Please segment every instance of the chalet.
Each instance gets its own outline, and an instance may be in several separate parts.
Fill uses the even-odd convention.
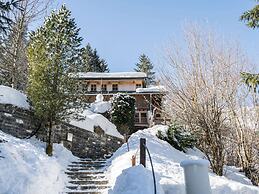
[[[101,94],[104,96],[104,100],[107,101],[116,93],[126,93],[136,98],[136,102],[135,123],[135,127],[139,129],[143,128],[148,127],[154,124],[158,124],[162,122],[161,110],[161,106],[163,93],[160,86],[147,87],[146,84],[147,75],[142,72],[128,72],[108,73],[104,73],[89,72],[85,73],[79,73],[78,77],[80,81],[81,90],[83,91],[85,99],[89,102],[94,102],[97,94]]]

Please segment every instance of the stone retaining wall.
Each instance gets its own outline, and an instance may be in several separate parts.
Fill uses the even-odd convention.
[[[94,159],[101,158],[111,155],[115,151],[120,147],[122,143],[122,139],[104,134],[100,127],[96,126],[96,133],[80,128],[74,126],[66,123],[62,123],[53,127],[53,139],[54,143],[61,143],[76,156],[81,157],[85,157]],[[10,105],[0,104],[0,130],[6,133],[14,136],[20,138],[24,138],[29,136],[38,126],[35,119],[32,111],[23,109]],[[37,134],[37,138],[45,142],[48,140],[48,133],[46,129],[42,128]]]
[[[32,132],[36,127],[36,122],[34,118],[33,112],[28,110],[16,107],[12,105],[6,104],[0,104],[0,129],[4,132],[13,136],[20,138],[24,138],[30,135]]]
[[[106,157],[110,155],[122,145],[122,139],[108,135],[104,134],[99,134],[92,132],[86,130],[66,123],[64,123],[55,126],[53,132],[53,143],[61,143],[75,155],[79,157],[89,158],[96,159]],[[38,134],[38,138],[44,140],[42,141],[47,141],[47,131],[40,130],[42,131]]]

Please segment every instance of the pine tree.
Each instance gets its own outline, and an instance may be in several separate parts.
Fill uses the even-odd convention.
[[[133,132],[134,132],[134,126],[135,106],[135,98],[126,94],[117,94],[115,95],[114,95],[111,101],[112,108],[111,109],[111,119],[113,123],[117,126],[120,133],[123,134],[129,134]]]
[[[137,68],[133,69],[138,72],[143,72],[147,74],[147,85],[150,85],[155,83],[155,72],[153,70],[153,65],[149,58],[149,57],[144,54],[142,54],[139,58],[139,62],[136,64]]]
[[[10,27],[13,21],[9,14],[12,10],[16,9],[20,9],[19,4],[19,0],[12,0],[8,1],[0,0],[0,37],[2,38],[4,33],[5,34],[6,34]]]
[[[250,10],[249,10],[245,12],[241,15],[240,19],[245,22],[248,27],[255,29],[255,28],[259,28],[259,4],[257,4],[257,5]],[[258,72],[257,74],[246,73],[244,72],[240,74],[243,80],[249,87],[253,89],[254,92],[256,92],[256,88],[258,88],[259,84],[259,76]]]
[[[92,59],[92,55],[93,51],[89,43],[88,43],[86,47],[82,49],[81,56],[82,54],[82,61],[83,61],[81,69],[82,72],[88,72],[92,71],[93,64],[92,61],[93,61]]]
[[[52,155],[52,126],[56,123],[65,119],[67,119],[77,110],[80,105],[80,101],[77,89],[77,84],[75,76],[81,63],[79,54],[82,38],[78,36],[79,30],[76,25],[74,19],[71,19],[71,12],[63,5],[57,13],[53,12],[51,14],[45,21],[42,27],[41,27],[30,35],[30,41],[28,50],[29,72],[29,82],[28,91],[29,97],[35,110],[36,115],[49,125],[49,137],[46,152],[48,155]]]
[[[109,69],[107,64],[105,60],[100,58],[101,57],[97,54],[97,50],[95,49],[93,50],[90,45],[89,42],[85,48],[83,48],[82,53],[83,64],[81,70],[83,72],[109,72]]]

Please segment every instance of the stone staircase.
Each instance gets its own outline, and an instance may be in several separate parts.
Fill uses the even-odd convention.
[[[70,194],[101,194],[108,193],[108,190],[110,187],[106,178],[105,173],[107,165],[106,164],[106,160],[104,159],[94,160],[81,158],[77,161],[75,161],[68,165],[66,173],[69,178],[69,179],[65,193]]]

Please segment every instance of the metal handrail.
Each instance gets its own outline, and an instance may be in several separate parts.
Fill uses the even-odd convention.
[[[143,145],[145,148],[147,150],[151,165],[153,178],[154,186],[154,194],[157,194],[156,182],[154,169],[152,160],[149,150],[146,145]]]

